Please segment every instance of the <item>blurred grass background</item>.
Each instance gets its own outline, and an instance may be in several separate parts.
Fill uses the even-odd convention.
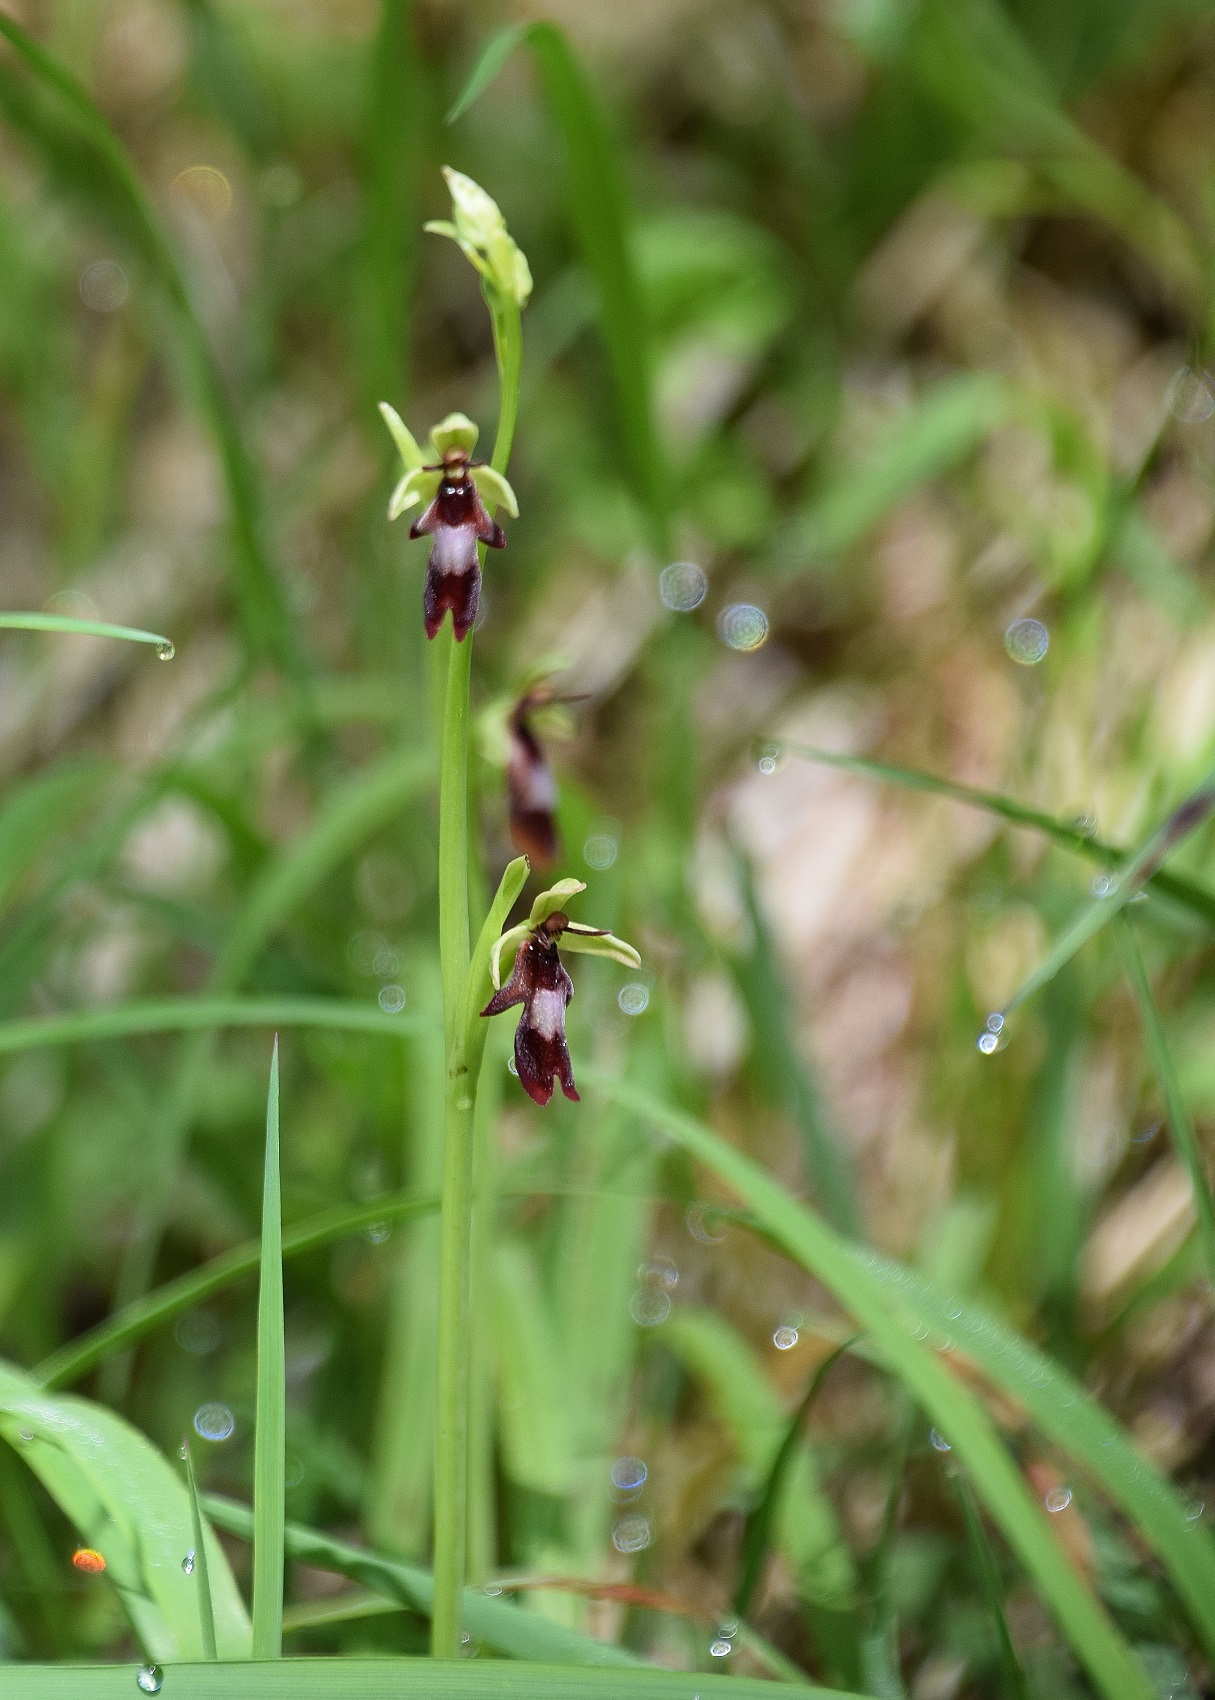
[[[1215,628],[1211,607],[1215,394],[1207,381],[1215,235],[1215,27],[1201,0],[678,0],[547,7],[581,60],[617,178],[587,171],[545,72],[520,51],[454,126],[442,122],[488,35],[523,12],[401,0],[33,0],[8,8],[86,87],[130,156],[148,208],[122,189],[72,108],[5,47],[0,71],[0,601],[170,631],[176,659],[74,637],[0,642],[0,1009],[8,1017],[210,990],[348,997],[437,1013],[434,676],[419,620],[424,549],[383,520],[394,469],[374,403],[391,399],[417,434],[456,406],[491,428],[496,395],[488,323],[469,267],[420,224],[447,211],[440,165],[466,170],[497,198],[534,271],[508,549],[488,565],[474,689],[487,718],[542,663],[572,697],[573,736],[554,744],[566,872],[589,880],[586,916],[640,944],[645,998],[605,964],[578,964],[574,1053],[665,1089],[852,1231],[1002,1311],[1084,1377],[1198,1505],[1215,1495],[1215,1332],[1192,1244],[1193,1210],[1113,944],[1103,935],[981,1056],[974,1039],[1090,891],[1091,866],[976,811],[761,750],[773,738],[902,762],[1014,796],[1121,845],[1138,842],[1208,769],[1215,735]],[[730,1618],[745,1515],[812,1371],[851,1330],[814,1284],[700,1204],[711,1185],[619,1108],[526,1102],[496,1034],[482,1135],[495,1143],[502,1202],[482,1238],[473,1571],[643,1580],[687,1617],[538,1591],[529,1606],[673,1660],[756,1669],[743,1638],[710,1655],[711,1621]],[[0,1077],[0,1328],[4,1355],[30,1366],[130,1297],[257,1232],[268,1035],[243,1033],[29,1051]],[[825,1381],[753,1621],[804,1669],[859,1686],[896,1618],[885,1675],[917,1700],[1001,1692],[1000,1652],[956,1493],[891,1383],[854,1356]],[[294,1259],[287,1282],[288,1514],[414,1559],[427,1555],[437,1226],[427,1217]],[[438,1183],[442,1059],[433,1041],[298,1031],[282,1042],[284,1217]],[[231,1437],[194,1446],[203,1486],[247,1494],[251,1469],[254,1295],[234,1287],[86,1380],[170,1451],[206,1404],[232,1412]],[[70,1570],[71,1530],[8,1456],[0,1457],[0,1642],[7,1657],[126,1656],[130,1634],[109,1582]],[[1022,1470],[1168,1693],[1201,1693],[1205,1674],[1167,1592],[1109,1513],[1013,1420]],[[1157,899],[1133,913],[1201,1141],[1215,1120],[1212,954],[1197,921]],[[307,1628],[332,1579],[297,1566],[295,1650],[419,1650],[423,1632],[407,1613]],[[1086,1692],[1039,1603],[1008,1566],[1008,1621],[1035,1695]],[[487,735],[477,785],[487,883],[508,859],[503,784]],[[638,297],[602,295],[611,212],[620,210]],[[663,606],[658,571],[677,560],[702,569],[708,594],[691,610]],[[1044,659],[1018,666],[1004,632],[1028,617],[1050,633]],[[1209,830],[1177,862],[1203,880]]]

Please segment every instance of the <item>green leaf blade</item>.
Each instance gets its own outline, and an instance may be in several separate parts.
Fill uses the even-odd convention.
[[[267,1105],[257,1340],[257,1393],[254,1474],[253,1555],[253,1649],[255,1659],[281,1658],[284,1561],[285,1493],[285,1357],[279,1143],[279,1058],[277,1037],[273,1049]]]

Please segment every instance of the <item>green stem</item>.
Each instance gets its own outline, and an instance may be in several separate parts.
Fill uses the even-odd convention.
[[[483,1044],[470,1039],[466,994],[470,956],[468,822],[468,745],[472,634],[456,644],[447,625],[442,636],[449,652],[440,769],[440,947],[446,1062],[443,1183],[440,1248],[434,1514],[434,1600],[430,1647],[433,1657],[455,1658],[460,1647],[460,1607],[466,1572],[469,1444],[469,1349],[471,1314],[474,1108]],[[491,466],[504,474],[509,458],[517,414],[522,347],[518,307],[489,298],[500,383],[500,410]]]
[[[1165,1099],[1167,1115],[1174,1141],[1189,1174],[1199,1229],[1199,1236],[1213,1293],[1215,1289],[1215,1206],[1205,1164],[1171,1056],[1160,1017],[1130,920],[1124,913],[1117,917],[1116,936],[1125,969],[1141,1013],[1149,1052]]]

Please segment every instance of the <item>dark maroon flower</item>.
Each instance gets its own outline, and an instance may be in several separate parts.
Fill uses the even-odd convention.
[[[438,633],[445,613],[451,609],[454,639],[461,642],[475,622],[479,601],[481,578],[477,546],[480,541],[497,550],[505,547],[505,533],[488,515],[478,492],[467,453],[455,445],[445,453],[441,468],[427,467],[422,470],[442,473],[435,497],[411,527],[409,535],[413,539],[429,533],[433,538],[423,599],[426,635],[432,640]]]
[[[524,1005],[515,1036],[514,1053],[519,1080],[535,1103],[546,1106],[552,1097],[555,1078],[559,1079],[565,1097],[578,1102],[565,1031],[565,1010],[573,995],[573,984],[559,956],[556,940],[570,923],[564,911],[555,911],[529,933],[519,945],[510,979],[496,992],[481,1014],[485,1017],[496,1015],[515,1005]]]
[[[449,609],[456,641],[462,641],[476,621],[481,581],[478,543],[500,550],[505,544],[505,534],[492,518],[484,502],[503,506],[512,517],[517,517],[517,503],[508,481],[492,467],[471,459],[479,429],[462,414],[453,414],[431,429],[430,440],[440,462],[425,465],[423,453],[395,410],[385,402],[379,405],[406,469],[391,498],[388,513],[391,520],[420,500],[427,505],[409,530],[412,538],[429,535],[433,538],[424,594],[425,626],[428,638],[435,638]]]
[[[550,687],[541,684],[525,694],[511,713],[507,729],[508,741],[507,780],[510,836],[515,848],[528,856],[534,866],[541,869],[549,868],[558,857],[559,841],[555,819],[557,796],[556,782],[541,745],[532,728],[530,717],[535,709],[546,706],[554,700]]]
[[[524,1008],[515,1034],[514,1053],[519,1080],[535,1102],[545,1106],[552,1097],[555,1080],[559,1080],[566,1098],[578,1100],[565,1034],[565,1010],[573,995],[573,985],[560,959],[556,941],[563,937],[566,949],[607,958],[634,969],[641,965],[636,949],[611,933],[570,920],[562,905],[585,888],[584,882],[565,878],[535,898],[528,919],[500,935],[492,948],[489,966],[492,983],[499,988],[502,957],[512,948],[516,953],[510,978],[495,993],[480,1015],[488,1018],[521,1003]],[[522,858],[510,868],[519,870],[518,890],[526,876],[527,862]]]

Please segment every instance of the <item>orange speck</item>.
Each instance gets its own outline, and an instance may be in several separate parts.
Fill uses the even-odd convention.
[[[71,1562],[76,1569],[92,1574],[103,1572],[106,1568],[106,1561],[103,1555],[95,1549],[86,1547],[80,1547],[73,1553]]]

